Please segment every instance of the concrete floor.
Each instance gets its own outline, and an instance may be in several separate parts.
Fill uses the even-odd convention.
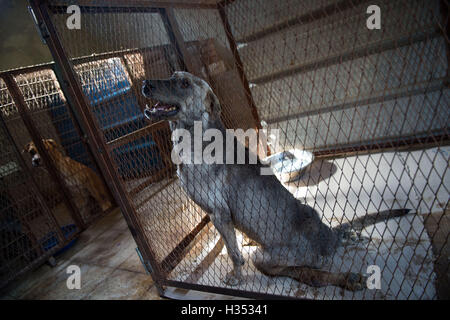
[[[75,245],[57,258],[57,266],[53,268],[44,265],[11,284],[0,298],[7,299],[160,299],[151,277],[147,275],[135,251],[136,245],[120,212],[116,210],[101,219],[80,235]],[[448,206],[448,194],[445,189],[440,201],[435,201],[436,197],[432,192],[418,203],[407,203],[403,206],[417,208],[428,201],[432,204],[420,209],[425,227],[435,255],[434,270],[437,276],[436,287],[438,299],[450,299],[450,271],[449,267],[450,247],[449,235],[450,225],[450,210]],[[301,181],[309,181],[309,176],[304,176],[294,185],[289,185],[288,189],[299,198],[304,197],[299,191],[310,191],[306,196],[306,203],[318,202],[328,216],[343,216],[343,207],[332,204],[336,202],[358,203],[364,201],[370,204],[377,200],[376,194],[365,198],[352,196],[349,192],[343,192],[346,183],[340,177],[346,169],[346,176],[351,176],[353,161],[336,160],[334,164],[343,161],[336,169],[332,179],[328,179],[326,183],[318,180],[312,185]],[[78,265],[81,269],[81,290],[69,290],[65,284],[68,277],[66,270],[69,265]],[[195,297],[179,288],[165,296],[177,298],[211,299],[211,297],[199,292]],[[316,193],[315,188],[319,188],[323,185],[324,190],[342,190],[338,195],[325,198],[313,198]],[[353,190],[366,189],[370,195],[374,187],[369,183],[353,179],[352,185],[346,185]],[[363,215],[367,210],[375,212],[374,208],[365,210],[368,205],[359,206],[355,205],[351,206],[358,209],[359,215]],[[393,169],[381,167],[372,172],[391,172],[395,170],[401,173],[403,169]],[[412,185],[423,185],[421,181],[407,181],[405,190],[409,190]],[[410,201],[420,201],[407,195],[402,198]],[[422,164],[421,168],[433,168],[434,164]],[[321,206],[319,202],[327,200],[328,206]],[[435,178],[438,187],[442,184],[441,180]],[[431,180],[427,180],[425,186],[432,186]],[[385,198],[384,201],[393,202],[398,200]],[[434,207],[433,213],[425,210]],[[429,190],[441,190],[445,188],[433,188]],[[315,176],[313,170],[307,175]],[[325,167],[320,165],[317,170],[321,170]],[[447,166],[447,161],[442,161],[443,165]],[[422,235],[423,227],[418,229]],[[379,182],[384,187],[384,180]],[[437,172],[448,172],[443,169]],[[400,183],[396,179],[393,183]],[[391,190],[398,189],[391,186]],[[383,190],[382,186],[376,190]]]
[[[160,299],[151,277],[145,273],[144,269],[135,250],[136,245],[122,215],[118,209],[102,218],[82,233],[74,245],[56,258],[57,265],[53,268],[46,264],[27,274],[9,285],[0,297],[4,299],[140,299],[146,300],[151,299]],[[67,288],[66,282],[69,275],[66,271],[69,265],[78,265],[81,270],[81,289],[75,289],[71,290]]]

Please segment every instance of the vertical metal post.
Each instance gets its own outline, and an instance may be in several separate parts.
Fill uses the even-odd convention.
[[[159,264],[156,261],[154,253],[143,236],[144,230],[137,220],[137,216],[129,198],[128,194],[119,178],[115,164],[108,152],[107,146],[102,136],[91,110],[90,105],[84,93],[79,79],[73,68],[72,64],[68,57],[58,36],[57,31],[49,14],[49,9],[45,0],[29,0],[30,4],[40,26],[45,29],[43,35],[56,64],[61,71],[61,80],[67,87],[67,93],[73,103],[76,110],[80,117],[80,122],[88,136],[91,145],[96,152],[95,155],[102,171],[114,196],[120,207],[130,230],[145,259],[149,261],[153,269],[152,275],[156,286],[162,296],[163,290],[160,284],[163,279]]]
[[[239,55],[236,42],[232,33],[231,27],[228,20],[225,10],[225,4],[221,2],[218,5],[218,9],[221,20],[234,58],[236,67],[245,90],[248,103],[251,109],[252,114],[256,122],[257,129],[261,129],[261,123],[253,97],[250,89],[248,80],[245,74],[243,64]]]
[[[184,70],[197,75],[200,75],[200,70],[197,70],[189,53],[186,46],[181,33],[172,8],[160,8],[160,15],[163,22],[171,43],[174,47],[180,67]]]
[[[51,177],[60,189],[63,196],[64,201],[68,208],[75,222],[81,230],[85,230],[86,226],[80,214],[78,209],[72,200],[72,198],[64,182],[60,176],[54,163],[47,151],[42,141],[43,139],[30,116],[26,103],[14,78],[9,74],[4,74],[3,79],[25,125],[35,145],[38,150]]]
[[[440,3],[440,8],[442,19],[443,27],[446,28],[442,30],[443,32],[444,42],[446,42],[447,67],[447,78],[445,81],[446,86],[450,88],[450,81],[448,80],[450,73],[450,6],[447,0],[441,0]]]
[[[29,167],[26,164],[24,160],[21,155],[21,153],[14,140],[8,128],[1,112],[0,113],[0,127],[2,127],[7,139],[11,142],[19,164],[24,172],[26,173],[29,178],[30,183],[29,185],[32,191],[36,196],[38,202],[42,208],[45,213],[49,216],[49,218],[55,226],[58,237],[62,244],[65,242],[65,238],[55,217],[48,206],[43,195],[40,190]]]
[[[60,94],[60,95],[67,107],[68,113],[71,119],[74,126],[75,130],[80,138],[83,145],[87,152],[88,156],[92,163],[96,168],[98,172],[99,177],[103,182],[106,187],[107,185],[106,181],[101,171],[99,165],[94,156],[92,150],[91,146],[88,144],[86,135],[84,133],[79,123],[79,120],[75,113],[72,101],[66,98],[67,94],[67,89],[64,84],[65,83],[58,80],[61,79],[60,71],[56,65],[53,65],[52,69],[54,73],[52,77],[56,87]],[[113,200],[111,192],[108,187],[107,190]]]
[[[262,129],[261,122],[250,88],[248,80],[245,74],[244,67],[238,51],[236,42],[232,33],[231,27],[228,20],[225,10],[225,8],[228,3],[227,1],[223,1],[218,4],[218,9],[221,20],[232,52],[237,70],[246,94],[247,101],[254,119],[256,123],[256,129],[259,135],[264,135],[263,131],[258,130]],[[270,155],[271,153],[270,147],[267,145],[265,146],[258,143],[257,148],[257,152],[258,156]],[[265,148],[265,152],[261,153],[260,150]]]

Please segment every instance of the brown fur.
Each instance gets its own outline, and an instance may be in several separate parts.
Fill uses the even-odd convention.
[[[43,139],[42,141],[48,153],[73,196],[76,204],[82,212],[89,209],[87,208],[90,196],[95,199],[104,212],[112,206],[110,197],[103,182],[93,170],[83,164],[76,161],[64,155],[62,147],[56,143],[53,139]],[[24,148],[24,151],[36,156],[39,157],[37,149],[33,142],[29,142]]]

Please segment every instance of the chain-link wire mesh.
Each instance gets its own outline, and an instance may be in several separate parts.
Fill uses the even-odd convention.
[[[48,36],[62,45],[66,59],[71,59],[84,95],[83,100],[105,143],[126,202],[136,222],[137,238],[150,249],[155,262],[153,275],[159,284],[256,297],[262,294],[315,299],[429,299],[447,297],[449,285],[448,254],[448,140],[449,97],[448,82],[448,1],[378,1],[381,12],[381,30],[371,30],[366,26],[368,1],[235,1],[215,2],[195,1],[151,7],[143,1],[81,3],[81,26],[80,30],[69,30],[66,23],[68,1],[49,1],[49,23],[57,32]],[[207,81],[220,102],[220,118],[225,128],[278,129],[280,139],[269,147],[272,154],[296,149],[310,151],[316,158],[296,180],[279,182],[261,176],[261,180],[235,177],[240,182],[225,180],[201,166],[189,167],[189,183],[179,181],[171,157],[172,143],[168,122],[145,120],[144,109],[157,103],[141,94],[143,80],[167,78],[176,70],[185,70]],[[317,213],[319,221],[299,227],[310,238],[288,238],[290,229],[283,221],[292,210],[293,196]],[[345,290],[331,280],[349,273],[367,274],[370,266],[380,267],[381,289]],[[239,220],[236,245],[231,245],[215,212],[223,209],[224,189],[234,194],[232,221]],[[340,247],[328,246],[332,241],[329,230],[340,230],[345,224],[357,231]],[[236,247],[243,256],[242,282],[224,281],[236,263]],[[290,243],[281,243],[279,248],[269,248],[263,244],[278,236]],[[276,276],[260,266],[267,261],[281,268]],[[311,280],[309,268],[320,269],[327,274]],[[302,262],[291,270],[285,262],[292,258]],[[271,191],[259,188],[261,181],[270,185]],[[329,285],[318,286],[325,279]],[[205,97],[193,96],[194,101]]]
[[[81,231],[108,210],[113,208],[112,197],[108,206],[102,206],[88,190],[86,176],[91,175],[100,176],[101,174],[88,151],[70,113],[69,107],[54,73],[51,68],[43,65],[2,73],[0,84],[1,96],[0,105],[3,127],[2,139],[5,151],[2,162],[2,235],[1,244],[3,252],[1,287],[19,275],[37,265],[55,253],[70,241]],[[44,161],[33,163],[33,156],[40,155],[35,143],[40,139],[53,143],[43,143],[52,165]],[[14,100],[10,90],[14,90],[16,95],[20,101]],[[22,108],[18,108],[16,102],[23,104]],[[104,185],[99,177],[97,183]],[[32,131],[38,132],[38,138]],[[10,86],[3,79],[8,79]],[[44,158],[41,154],[40,161]]]
[[[31,162],[22,158],[21,151],[26,142],[30,141],[30,137],[21,119],[3,80],[0,80],[1,103],[1,130],[2,146],[1,169],[1,245],[1,262],[0,285],[3,286],[20,274],[39,264],[60,249],[66,241],[71,239],[75,232],[74,224],[63,201],[59,190],[47,173],[43,171],[31,170]]]
[[[23,159],[33,174],[35,180],[46,199],[46,201],[51,208],[58,208],[55,210],[62,212],[61,222],[61,226],[67,224],[73,224],[74,222],[68,212],[69,211],[64,201],[61,193],[56,182],[51,178],[49,172],[42,167],[38,168],[32,168],[31,156],[24,152],[25,146],[33,140],[24,123],[15,104],[12,99],[7,90],[6,85],[2,87],[4,94],[2,104],[2,108],[5,122],[14,140],[14,144],[21,150]]]
[[[97,169],[76,129],[69,112],[67,103],[52,70],[45,70],[36,72],[20,74],[15,78],[27,104],[29,112],[42,138],[46,140],[51,139],[57,143],[48,151],[59,175],[67,187],[71,197],[73,197],[76,208],[80,213],[82,220],[87,224],[99,217],[104,210],[112,209],[111,199],[109,205],[105,204],[103,207],[86,187],[87,174],[98,175]],[[103,182],[99,181],[102,187],[106,189]]]
[[[0,284],[3,285],[12,279],[17,273],[33,264],[46,253],[45,249],[50,243],[59,241],[57,234],[51,231],[57,229],[55,222],[51,220],[41,203],[37,198],[36,192],[30,184],[30,180],[25,169],[21,168],[14,149],[13,141],[9,140],[2,127],[1,140],[2,149],[1,166],[1,217],[0,224],[1,228],[0,269]],[[48,248],[54,252],[53,248]]]

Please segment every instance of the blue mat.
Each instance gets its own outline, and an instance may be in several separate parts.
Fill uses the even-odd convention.
[[[41,238],[40,244],[41,243],[44,250],[44,251],[48,251],[53,248],[59,244],[59,241],[56,232],[53,231],[49,233],[48,232],[47,236],[42,239]],[[70,224],[65,226],[61,227],[62,232],[65,238],[69,238],[72,235],[77,231],[77,228],[75,224]],[[65,246],[56,252],[55,255],[57,255],[65,251],[71,247],[72,247],[75,242],[78,238],[75,238],[72,240]]]

